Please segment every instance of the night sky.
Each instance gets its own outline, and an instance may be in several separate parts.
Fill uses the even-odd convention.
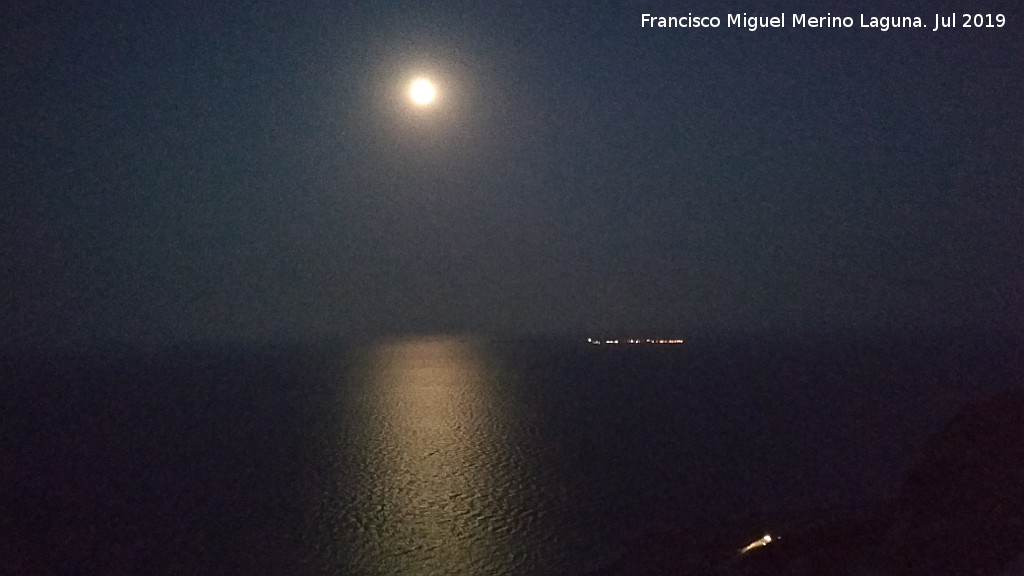
[[[91,7],[75,2],[27,2],[0,17],[0,291],[3,308],[0,343],[58,344],[99,342],[256,341],[455,332],[546,334],[622,332],[692,337],[713,332],[855,333],[906,330],[1017,329],[1024,324],[1024,21],[1018,2],[694,2],[110,2]],[[967,11],[1006,15],[1004,28],[932,30],[936,15]],[[719,15],[718,29],[641,29],[642,15]],[[787,28],[752,31],[724,26],[728,13],[785,15]],[[852,16],[854,28],[793,29],[788,20],[793,12]],[[860,29],[859,15],[921,16],[925,29]],[[419,74],[434,79],[441,94],[435,106],[415,110],[405,92]]]

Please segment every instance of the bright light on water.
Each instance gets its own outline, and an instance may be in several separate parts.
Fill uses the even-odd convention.
[[[517,540],[524,532],[511,524],[522,514],[514,510],[516,483],[511,484],[502,464],[511,456],[494,451],[508,443],[498,436],[500,416],[495,397],[495,381],[473,342],[454,339],[424,339],[380,345],[372,355],[366,401],[374,427],[368,440],[361,476],[363,483],[354,492],[367,495],[355,512],[364,525],[351,570],[355,573],[377,570],[382,574],[512,573],[522,560],[513,553],[529,546]]]
[[[761,538],[749,544],[743,548],[739,550],[739,554],[744,554],[754,549],[758,548],[763,547],[772,542],[773,540],[772,535],[766,534]]]

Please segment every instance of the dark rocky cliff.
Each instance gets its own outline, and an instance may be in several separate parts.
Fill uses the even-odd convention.
[[[1024,389],[1015,389],[963,410],[922,445],[906,468],[902,488],[894,500],[870,510],[857,512],[822,512],[803,515],[790,514],[768,519],[755,519],[694,528],[665,528],[635,538],[618,563],[596,572],[592,576],[677,575],[785,575],[790,576],[883,574],[913,576],[969,575],[976,576],[999,575],[1024,552]],[[770,544],[741,554],[739,549],[767,533],[777,535]]]

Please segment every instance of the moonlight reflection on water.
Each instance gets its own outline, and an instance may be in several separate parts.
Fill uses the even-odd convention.
[[[498,406],[496,375],[473,342],[455,339],[426,339],[378,345],[367,357],[363,397],[368,428],[365,444],[359,451],[359,469],[353,513],[358,526],[355,550],[349,556],[353,573],[409,574],[474,573],[510,573],[524,560],[517,550],[528,550],[522,523],[531,516],[521,504],[523,485],[510,462],[516,461],[503,413]]]

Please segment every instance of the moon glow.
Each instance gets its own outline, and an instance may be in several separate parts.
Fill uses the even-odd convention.
[[[435,100],[436,96],[436,89],[430,81],[424,78],[419,78],[412,82],[409,92],[410,97],[416,105],[424,106],[429,104]]]

